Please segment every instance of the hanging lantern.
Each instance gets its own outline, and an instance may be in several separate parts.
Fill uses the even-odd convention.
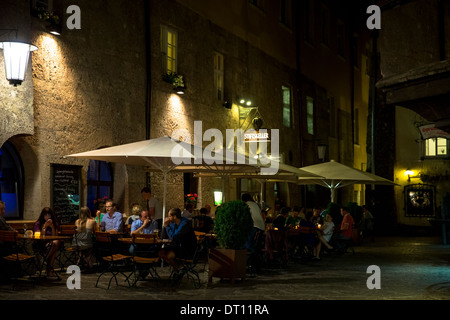
[[[3,49],[4,63],[5,65],[6,77],[10,84],[15,86],[19,85],[24,81],[25,75],[27,68],[30,52],[34,51],[38,49],[36,46],[30,44],[19,42],[0,42],[0,49]]]

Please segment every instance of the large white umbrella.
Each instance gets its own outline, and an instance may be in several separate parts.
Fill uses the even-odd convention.
[[[233,153],[219,154],[192,144],[176,140],[164,135],[164,137],[130,143],[116,146],[67,155],[66,157],[72,157],[133,165],[144,166],[148,168],[148,170],[162,172],[164,179],[163,184],[164,188],[163,195],[163,221],[165,217],[165,212],[167,185],[167,174],[172,171],[187,172],[217,171],[229,173],[238,172],[257,172],[259,169],[258,164],[252,164],[245,158],[237,158]]]
[[[270,164],[277,168],[277,172],[269,174],[264,174],[264,172],[250,172],[249,170],[240,172],[231,172],[226,176],[229,178],[236,178],[253,179],[258,181],[261,185],[261,201],[264,201],[263,194],[263,187],[264,183],[269,182],[285,182],[298,183],[300,177],[306,179],[314,179],[325,178],[316,174],[305,171],[296,167],[279,162]],[[195,175],[198,177],[206,177],[223,176],[223,172],[201,172]]]
[[[318,184],[330,189],[331,193],[331,202],[335,202],[335,189],[354,184],[365,184],[388,185],[398,185],[393,182],[382,177],[350,167],[333,160],[331,161],[313,165],[302,167],[300,169],[317,175],[324,178],[315,178],[299,177],[299,184]]]

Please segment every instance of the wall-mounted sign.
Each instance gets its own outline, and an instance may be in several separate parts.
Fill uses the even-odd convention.
[[[266,130],[258,130],[260,131],[254,130],[247,130],[244,134],[244,141],[247,142],[269,142],[270,140],[270,131]]]
[[[418,128],[423,139],[435,138],[440,137],[450,139],[450,133],[435,127],[435,124],[428,124],[430,125],[425,125]]]
[[[77,218],[78,220],[78,215],[80,207],[81,175],[81,166],[57,164],[52,164],[51,169],[52,176],[51,185],[51,194],[52,206],[55,214],[59,219],[61,224],[67,224],[74,223]]]

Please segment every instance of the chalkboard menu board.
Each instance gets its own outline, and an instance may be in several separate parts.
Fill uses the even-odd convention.
[[[80,182],[81,166],[56,164],[52,164],[51,171],[52,182],[51,187],[52,209],[53,207],[54,212],[61,224],[67,224],[74,223],[78,218],[80,206]]]

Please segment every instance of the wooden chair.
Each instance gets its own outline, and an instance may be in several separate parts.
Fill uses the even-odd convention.
[[[155,234],[132,234],[132,244],[134,247],[132,258],[133,268],[134,281],[132,285],[135,286],[137,282],[147,275],[147,273],[155,280],[161,279],[157,272],[156,266],[160,259],[159,257],[151,257],[157,252],[150,249],[152,245],[157,243],[157,238]]]
[[[77,235],[76,226],[72,224],[67,225],[61,225],[59,233],[61,235],[68,236],[72,236],[75,241],[76,245],[72,247],[72,242],[71,240],[68,246],[65,241],[60,247],[60,251],[57,257],[57,260],[62,271],[66,266],[71,265],[76,265],[79,259],[80,253],[79,247],[77,241]]]
[[[115,243],[108,232],[96,232],[95,237],[95,246],[97,254],[97,259],[102,262],[103,270],[97,279],[95,286],[98,287],[98,284],[101,277],[109,272],[111,275],[108,285],[107,289],[109,289],[113,278],[118,286],[117,275],[122,274],[130,287],[129,276],[125,275],[124,272],[125,270],[130,268],[131,264],[131,256],[122,254],[117,252],[116,244]]]
[[[13,280],[14,280],[14,284],[25,274],[29,276],[29,280],[32,280],[32,275],[37,271],[37,266],[34,255],[23,254],[17,240],[17,232],[13,231],[6,231],[0,230],[0,243],[2,243],[1,250],[2,261],[5,266],[2,270],[7,270],[6,274]]]
[[[282,267],[286,267],[288,260],[288,249],[289,245],[287,240],[286,231],[282,230],[273,230],[275,229],[266,231],[265,247],[265,251],[268,265],[271,266],[275,263]]]
[[[197,265],[203,251],[203,247],[205,236],[205,234],[197,236],[196,234],[197,240],[197,245],[192,258],[183,258],[177,257],[176,260],[181,266],[179,273],[176,275],[172,273],[171,276],[172,280],[172,285],[176,285],[180,283],[180,282],[185,275],[188,280],[192,280],[195,289],[201,288],[201,283],[198,271],[195,269]]]

